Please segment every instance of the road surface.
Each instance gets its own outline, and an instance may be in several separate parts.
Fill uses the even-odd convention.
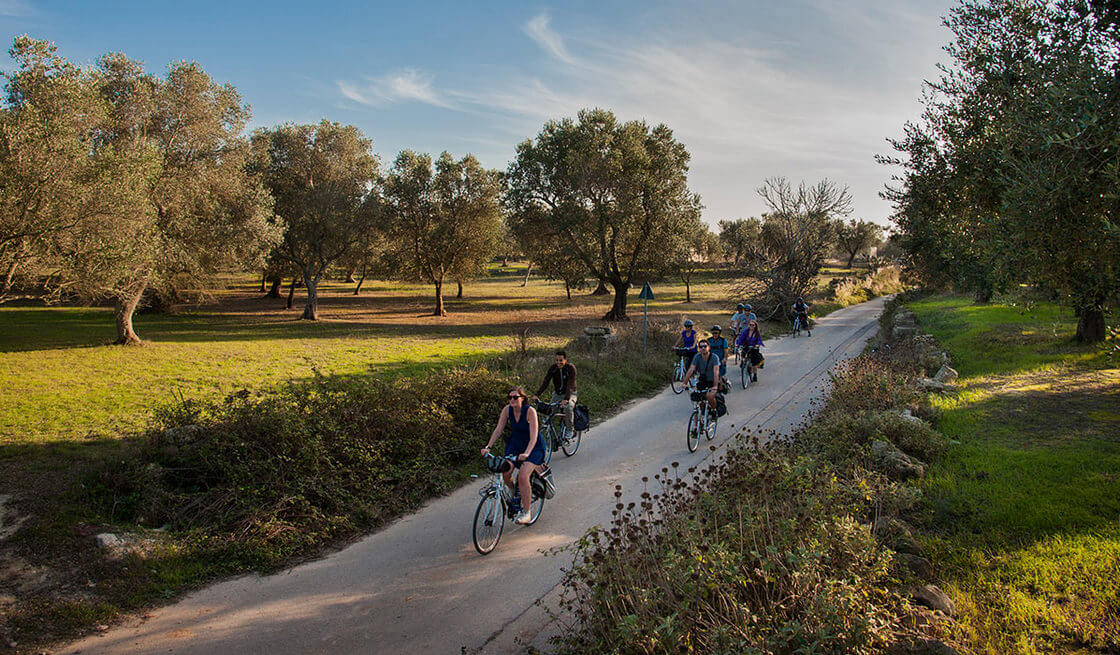
[[[593,525],[610,523],[615,484],[623,484],[626,502],[643,490],[640,479],[675,461],[684,469],[716,456],[704,442],[696,453],[687,452],[684,436],[690,405],[687,394],[675,395],[667,389],[654,397],[636,403],[586,432],[579,452],[569,460],[559,451],[551,462],[559,491],[533,527],[508,525],[497,549],[485,558],[472,547],[470,529],[481,483],[471,484],[323,559],[271,576],[249,575],[212,585],[152,614],[148,620],[134,620],[60,649],[59,653],[108,654],[163,653],[208,655],[218,653],[253,655],[383,653],[523,653],[527,643],[541,647],[559,627],[548,620],[547,607],[556,605],[562,570],[571,556],[542,554],[543,550],[571,543]],[[721,419],[714,445],[725,446],[740,429],[787,431],[803,419],[811,399],[822,394],[827,372],[836,361],[858,354],[875,329],[883,298],[837,311],[817,322],[812,337],[770,339],[764,351],[768,362],[757,383],[745,391],[736,385],[728,396],[729,414]],[[734,366],[728,376],[737,383]]]

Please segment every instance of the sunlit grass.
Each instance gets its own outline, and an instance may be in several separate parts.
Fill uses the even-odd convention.
[[[1120,477],[1120,370],[1110,368],[1101,348],[1073,343],[1075,320],[1068,311],[1046,303],[1028,309],[999,305],[975,305],[963,298],[941,296],[911,304],[923,326],[948,349],[960,374],[961,392],[933,399],[942,414],[937,427],[959,443],[946,459],[933,465],[922,486],[931,515],[927,525],[934,550],[962,611],[960,627],[978,653],[1100,652],[1120,646]]]

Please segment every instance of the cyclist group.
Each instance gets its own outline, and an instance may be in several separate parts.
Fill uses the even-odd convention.
[[[542,419],[534,406],[540,395],[552,384],[551,405],[560,407],[563,417],[563,440],[574,434],[574,413],[577,399],[575,366],[569,362],[565,350],[555,352],[555,363],[550,366],[536,394],[530,397],[522,386],[513,387],[507,395],[508,404],[499,414],[496,426],[481,453],[495,473],[500,472],[505,486],[510,490],[512,507],[517,507],[514,523],[529,524],[536,518],[531,515],[533,473],[541,469],[545,461],[545,445],[540,437]],[[729,348],[747,358],[750,378],[757,383],[757,369],[765,365],[760,350],[764,345],[759,329],[757,317],[749,304],[739,303],[730,321],[732,343],[722,336],[722,327],[713,324],[708,338],[701,338],[690,319],[685,320],[674,350],[682,356],[687,369],[682,383],[687,386],[693,375],[697,375],[696,390],[705,394],[710,411],[717,409],[717,392],[726,387],[727,357]],[[795,328],[808,329],[808,305],[799,297],[791,307]],[[504,448],[504,458],[491,455],[491,449],[508,425],[511,431]]]

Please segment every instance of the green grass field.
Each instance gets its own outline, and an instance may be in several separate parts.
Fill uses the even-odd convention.
[[[1036,304],[1029,309],[1000,305],[975,305],[962,298],[938,296],[911,304],[924,330],[934,334],[950,353],[961,376],[959,393],[934,398],[942,413],[938,428],[959,443],[945,460],[933,466],[924,484],[932,548],[962,612],[960,628],[978,653],[1100,653],[1120,650],[1120,371],[1100,346],[1081,346],[1072,341],[1075,317],[1051,304]]]
[[[430,317],[433,291],[420,285],[367,281],[359,297],[352,294],[353,285],[334,283],[323,285],[320,322],[298,321],[302,305],[298,290],[294,309],[284,310],[284,299],[265,299],[250,282],[232,283],[209,303],[174,314],[140,314],[134,324],[146,344],[138,348],[112,347],[113,323],[109,308],[0,306],[0,446],[114,436],[143,427],[153,407],[183,398],[215,398],[238,388],[269,388],[285,380],[309,378],[315,369],[325,374],[405,374],[434,366],[465,363],[514,348],[516,332],[528,329],[529,345],[543,348],[565,342],[608,310],[611,296],[592,297],[583,289],[567,301],[562,284],[533,278],[524,288],[518,275],[502,275],[467,283],[463,300],[447,297],[448,317]],[[684,303],[684,287],[678,283],[657,284],[649,312],[657,321],[676,321],[687,315],[703,325],[729,320],[728,281],[709,278],[693,284],[693,303]],[[641,305],[632,291],[629,310],[633,319],[641,319]]]

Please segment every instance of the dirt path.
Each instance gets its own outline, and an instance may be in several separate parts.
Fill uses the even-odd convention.
[[[273,655],[292,653],[388,653],[523,652],[527,642],[540,646],[555,629],[537,600],[554,604],[562,567],[571,560],[567,555],[545,556],[541,551],[573,542],[590,526],[609,523],[615,484],[623,485],[628,500],[642,492],[641,478],[677,461],[684,469],[716,455],[704,443],[694,455],[686,451],[684,433],[690,407],[687,397],[665,392],[635,405],[590,430],[576,456],[568,460],[559,452],[552,462],[560,493],[546,505],[538,524],[526,528],[509,526],[496,550],[486,558],[475,554],[469,534],[480,485],[469,485],[341,551],[274,576],[247,576],[208,587],[152,614],[148,621],[135,621],[60,649],[61,653],[227,653]],[[875,329],[883,298],[835,312],[819,321],[811,338],[782,338],[766,344],[767,365],[756,387],[734,389],[728,398],[729,414],[721,420],[715,444],[722,447],[741,426],[784,432],[801,420],[811,400],[819,396],[832,363],[857,354]]]

